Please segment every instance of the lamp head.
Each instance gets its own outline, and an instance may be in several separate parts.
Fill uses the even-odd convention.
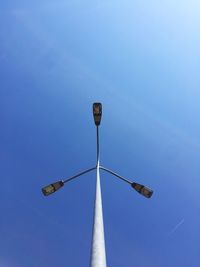
[[[42,188],[42,193],[43,191],[44,196],[47,196],[53,193],[58,190],[62,187],[64,186],[64,182],[61,180],[59,181],[58,181],[54,183],[48,185]]]
[[[136,191],[147,198],[150,198],[152,196],[153,192],[154,191],[149,188],[143,185],[133,182],[131,185]]]
[[[99,126],[101,121],[102,111],[102,104],[100,103],[93,103],[93,114],[96,127],[97,126]]]

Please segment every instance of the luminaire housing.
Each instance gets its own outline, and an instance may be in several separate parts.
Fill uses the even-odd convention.
[[[93,114],[96,127],[97,126],[99,126],[101,121],[102,111],[102,104],[100,103],[93,103]]]
[[[140,184],[133,182],[132,181],[131,185],[136,191],[147,198],[150,198],[152,196],[153,192],[154,191],[149,188],[141,184]]]
[[[53,193],[58,190],[62,187],[64,186],[64,182],[61,180],[54,183],[50,184],[49,185],[42,188],[42,191],[45,196],[47,196]]]

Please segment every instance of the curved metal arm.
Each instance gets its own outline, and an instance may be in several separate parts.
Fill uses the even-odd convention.
[[[111,170],[108,169],[102,166],[99,167],[99,168],[113,175],[126,182],[127,183],[132,184],[132,181],[130,181],[116,173]]]
[[[96,167],[95,167],[88,169],[77,174],[63,181],[63,183],[66,183],[78,177],[91,171],[96,169]]]
[[[48,185],[42,188],[42,191],[45,196],[48,196],[57,191],[64,186],[64,184],[80,176],[93,170],[97,168],[98,167],[94,167],[89,169],[88,169],[69,178],[65,180],[61,180]]]
[[[102,166],[99,167],[99,168],[107,172],[108,172],[113,175],[122,180],[131,185],[133,189],[134,189],[139,193],[144,196],[144,197],[149,198],[152,196],[153,192],[153,190],[141,184],[134,182],[130,181],[114,172],[113,171],[106,168]]]

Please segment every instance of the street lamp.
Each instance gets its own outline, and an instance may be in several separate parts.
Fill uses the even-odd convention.
[[[143,185],[133,182],[131,185],[136,191],[147,198],[150,198],[152,196],[153,192],[154,191],[149,188]]]
[[[64,181],[60,180],[62,181],[58,181],[46,186],[42,188],[42,191],[45,196],[47,196],[53,193],[58,190],[62,187],[64,186]]]
[[[102,104],[100,103],[93,103],[93,114],[96,127],[97,126],[99,126],[101,121],[102,111]]]
[[[102,113],[102,103],[93,103],[93,111],[94,121],[96,126],[97,144],[97,159],[96,166],[89,169],[83,171],[65,180],[60,180],[42,188],[42,191],[45,196],[48,196],[53,193],[60,189],[66,183],[91,171],[96,170],[96,187],[95,202],[94,213],[93,228],[93,232],[91,252],[91,256],[90,267],[106,267],[106,255],[105,246],[104,231],[103,214],[101,193],[100,178],[100,170],[107,172],[115,176],[121,180],[129,184],[134,189],[144,197],[149,198],[152,196],[153,192],[151,189],[143,185],[129,180],[116,173],[111,170],[100,165],[100,161],[99,138],[99,126],[101,121]]]

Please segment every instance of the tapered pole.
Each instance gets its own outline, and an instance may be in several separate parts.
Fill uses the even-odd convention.
[[[100,167],[99,138],[99,129],[97,125],[97,152],[96,181],[96,189],[95,204],[94,211],[93,232],[92,242],[91,255],[91,267],[106,267],[106,255],[105,248],[104,229],[103,217],[102,200],[101,194],[100,175],[100,171],[99,165]]]

